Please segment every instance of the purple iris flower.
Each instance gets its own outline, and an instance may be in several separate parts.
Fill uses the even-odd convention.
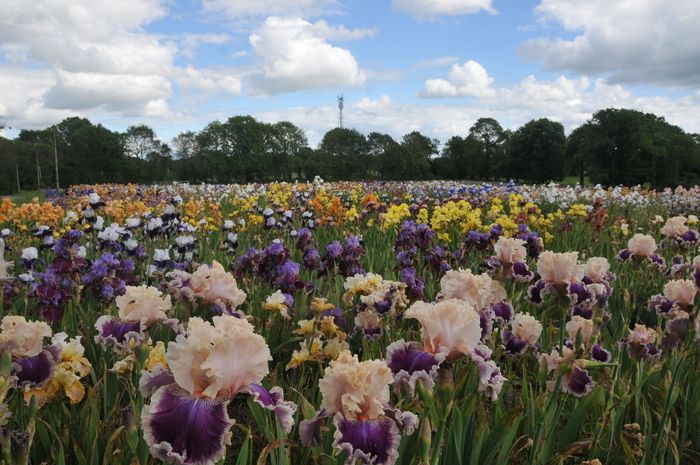
[[[399,268],[404,268],[413,266],[413,263],[416,257],[417,247],[414,246],[409,249],[400,251],[396,254],[396,258],[398,263]]]
[[[233,424],[227,413],[228,402],[192,397],[174,383],[156,390],[149,406],[142,412],[142,419],[147,441],[154,456],[172,462],[184,464],[192,464],[213,463],[222,458],[225,452],[225,436]]]
[[[138,321],[126,321],[110,315],[103,315],[96,320],[95,327],[97,332],[94,338],[96,343],[117,351],[129,351],[132,345],[138,344],[145,339],[145,325]]]
[[[568,392],[577,397],[581,397],[584,396],[591,391],[595,383],[589,374],[587,370],[581,368],[576,365],[573,365],[571,370],[562,380],[562,389],[567,392]]]
[[[420,379],[425,389],[432,389],[441,363],[445,360],[447,354],[442,352],[435,354],[424,351],[421,343],[410,341],[409,343],[402,339],[391,344],[387,348],[387,358],[386,362],[394,375],[394,385],[396,390],[406,389],[412,396],[415,392],[416,384]]]
[[[612,357],[611,353],[603,348],[601,345],[596,343],[593,346],[591,350],[591,357],[595,360],[599,362],[606,363],[610,361]]]
[[[113,301],[116,296],[125,294],[126,289],[126,284],[136,284],[136,279],[134,275],[134,263],[129,259],[122,259],[118,256],[110,253],[105,253],[93,262],[90,270],[82,276],[82,281],[88,291],[99,298],[102,302],[109,303]]]
[[[424,290],[425,286],[424,281],[416,276],[416,270],[411,267],[401,269],[400,274],[400,280],[407,285],[406,292],[411,298],[419,300],[423,299],[424,295]]]
[[[295,245],[297,249],[306,251],[312,244],[313,246],[314,240],[312,231],[308,228],[304,227],[297,232],[296,241]]]
[[[304,265],[306,269],[310,271],[318,268],[321,261],[321,258],[316,248],[312,247],[308,247],[304,253],[303,258]]]
[[[13,360],[13,373],[17,378],[17,382],[19,386],[41,387],[51,378],[55,365],[59,360],[60,356],[57,350],[52,348],[44,348],[38,355],[31,357],[18,357]]]
[[[332,241],[326,248],[326,260],[333,263],[340,259],[343,249],[342,244],[338,241]]]
[[[252,395],[254,401],[267,410],[273,411],[284,431],[288,434],[292,429],[294,422],[294,415],[296,411],[296,406],[293,402],[284,400],[283,390],[279,387],[275,386],[269,390],[257,383],[248,385],[247,392]]]

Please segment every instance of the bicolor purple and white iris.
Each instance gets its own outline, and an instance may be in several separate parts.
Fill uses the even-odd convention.
[[[144,436],[153,456],[172,463],[213,465],[224,457],[226,445],[230,442],[231,428],[235,421],[229,417],[228,410],[229,401],[238,393],[248,393],[263,407],[274,412],[286,433],[291,430],[296,406],[291,402],[284,400],[281,389],[277,387],[268,390],[260,384],[269,371],[268,362],[272,359],[267,345],[263,337],[255,333],[252,325],[246,320],[227,315],[213,317],[213,324],[195,317],[189,320],[186,333],[179,335],[176,340],[168,345],[166,355],[173,381],[156,389],[149,404],[144,406],[141,417]]]
[[[545,294],[554,294],[560,299],[568,299],[569,305],[585,304],[593,301],[594,295],[584,282],[584,266],[578,263],[578,252],[557,253],[549,251],[544,251],[539,256],[537,266],[537,279],[528,287],[528,300],[536,304],[542,304]]]
[[[440,365],[447,357],[448,353],[445,349],[436,353],[425,351],[421,343],[412,341],[406,342],[403,338],[387,346],[387,357],[386,362],[394,375],[394,386],[397,391],[407,391],[411,396],[415,394],[418,382],[422,383],[423,388],[430,390],[434,386]]]
[[[117,351],[128,351],[146,339],[145,330],[155,323],[170,323],[170,327],[177,324],[177,320],[168,320],[167,312],[171,307],[171,296],[163,296],[157,288],[146,286],[127,286],[123,295],[116,297],[116,303],[118,310],[118,316],[103,315],[97,319],[95,326],[97,333],[94,338],[97,343]]]
[[[638,233],[630,238],[627,248],[620,251],[616,257],[622,262],[630,260],[636,263],[640,263],[644,261],[648,261],[663,271],[666,265],[664,258],[655,253],[658,248],[655,239],[651,236]]]
[[[51,337],[52,333],[51,328],[43,321],[28,321],[22,316],[4,316],[0,325],[0,352],[9,351],[12,359],[12,374],[16,377],[18,386],[41,387],[52,377],[55,364],[60,360],[60,350],[44,343],[45,339]]]
[[[413,413],[398,411],[389,404],[390,394],[389,386],[395,381],[390,367],[382,360],[370,360],[359,362],[358,357],[345,350],[325,370],[324,377],[318,382],[322,397],[321,409],[314,418],[300,423],[300,432],[303,444],[309,448],[319,444],[321,436],[321,427],[327,418],[332,417],[335,428],[333,447],[347,454],[345,465],[354,465],[359,463],[369,465],[393,465],[398,457],[398,446],[402,434],[411,435],[419,422]]]
[[[667,282],[664,286],[663,293],[655,295],[650,298],[649,305],[650,309],[654,311],[660,316],[665,316],[675,310],[680,310],[688,312],[692,312],[696,295],[698,291],[694,281],[677,279]]]
[[[486,265],[494,272],[501,272],[506,276],[522,282],[530,282],[534,275],[529,269],[527,263],[527,250],[525,247],[526,241],[516,238],[507,238],[501,235],[494,245],[495,255],[486,259]]]

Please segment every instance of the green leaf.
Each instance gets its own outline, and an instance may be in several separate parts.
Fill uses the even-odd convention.
[[[504,437],[503,436],[502,442],[496,450],[500,450],[496,464],[497,465],[507,465],[509,458],[509,454],[520,425],[525,416],[520,415],[511,425]]]
[[[580,433],[582,426],[586,420],[588,415],[592,410],[596,400],[599,387],[596,387],[593,391],[588,394],[585,398],[581,399],[575,409],[569,414],[568,419],[565,425],[559,433],[556,447],[557,451],[561,451],[568,445],[576,440]]]
[[[241,446],[235,465],[248,465],[252,463],[252,457],[250,452],[251,436],[249,432]]]

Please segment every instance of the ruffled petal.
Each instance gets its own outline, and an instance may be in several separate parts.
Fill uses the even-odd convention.
[[[700,238],[698,231],[690,229],[683,234],[677,237],[679,244],[685,247],[691,247],[695,246],[698,242]]]
[[[151,403],[145,406],[142,412],[142,424],[144,431],[144,438],[149,446],[152,455],[169,463],[213,465],[225,456],[225,445],[230,441],[230,430],[234,422],[228,415],[227,410],[228,401],[211,400],[191,397],[188,393],[175,385],[175,383],[157,390],[152,399]]]
[[[658,294],[651,297],[649,303],[649,308],[654,311],[660,316],[664,316],[668,314],[674,307],[674,302],[661,294]]]
[[[562,388],[563,390],[572,394],[577,397],[582,397],[592,390],[594,383],[593,379],[589,375],[587,370],[579,368],[578,366],[574,365],[570,373],[568,373],[562,381]]]
[[[407,411],[402,411],[389,405],[384,410],[384,414],[395,422],[399,430],[402,435],[410,435],[417,429],[419,422],[418,418],[414,413]]]
[[[366,421],[356,420],[347,420],[339,413],[333,418],[336,429],[333,445],[335,448],[347,453],[346,465],[355,465],[359,459],[361,464],[382,465],[393,465],[399,456],[397,450],[400,440],[399,430],[395,422],[390,417],[382,416],[375,419]]]
[[[426,389],[432,389],[440,365],[448,355],[445,349],[435,354],[423,350],[422,344],[415,342],[407,342],[402,339],[391,344],[387,348],[387,364],[394,375],[394,384],[396,388],[406,387],[411,395],[415,392],[416,383],[419,379],[423,382]]]
[[[57,358],[53,352],[49,349],[45,349],[36,356],[17,358],[13,363],[13,371],[17,378],[18,385],[22,386],[26,385],[34,387],[41,387],[50,379],[53,373]]]
[[[656,266],[660,271],[664,270],[666,266],[666,263],[664,258],[658,255],[651,255],[646,258],[650,261],[650,262]]]
[[[302,445],[306,447],[314,447],[320,444],[321,440],[321,428],[325,420],[330,417],[325,409],[320,409],[313,418],[301,421],[299,427],[299,432]]]
[[[508,352],[515,354],[524,352],[528,348],[528,343],[514,335],[512,331],[504,331],[502,334],[502,339]]]
[[[253,400],[261,406],[266,409],[274,412],[285,433],[289,434],[294,424],[294,417],[297,407],[295,403],[291,401],[285,401],[282,388],[276,386],[268,390],[260,384],[254,383],[247,386],[247,392],[253,396]]]
[[[142,370],[139,382],[139,391],[144,398],[149,396],[159,388],[174,383],[174,376],[168,371],[162,368],[159,364],[154,371],[150,372],[146,370]]]
[[[585,284],[581,282],[574,282],[568,285],[567,294],[572,304],[581,304],[589,302],[593,300],[593,295]]]
[[[595,360],[599,362],[606,363],[610,361],[612,357],[611,353],[603,348],[603,347],[596,343],[592,346],[591,353],[591,357]]]
[[[545,295],[549,292],[549,288],[546,282],[540,279],[528,287],[527,293],[527,297],[529,301],[533,303],[538,305],[542,303]]]
[[[530,271],[527,264],[523,262],[515,262],[512,266],[512,272],[513,276],[517,281],[526,282],[530,281],[534,276],[534,272]]]
[[[493,312],[495,319],[501,323],[505,323],[509,322],[512,318],[514,314],[514,307],[508,302],[504,301],[492,305],[491,308]]]
[[[118,350],[129,350],[132,344],[138,344],[146,338],[144,332],[145,328],[143,323],[139,321],[129,322],[131,321],[124,321],[118,318],[107,315],[103,315],[96,321],[95,326],[97,333],[94,338],[95,342],[103,346],[112,348]]]

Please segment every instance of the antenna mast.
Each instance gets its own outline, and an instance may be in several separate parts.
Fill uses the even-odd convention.
[[[337,101],[339,113],[339,117],[338,121],[339,125],[339,128],[343,128],[343,114],[344,102],[344,98],[343,94],[339,94],[337,98]]]

